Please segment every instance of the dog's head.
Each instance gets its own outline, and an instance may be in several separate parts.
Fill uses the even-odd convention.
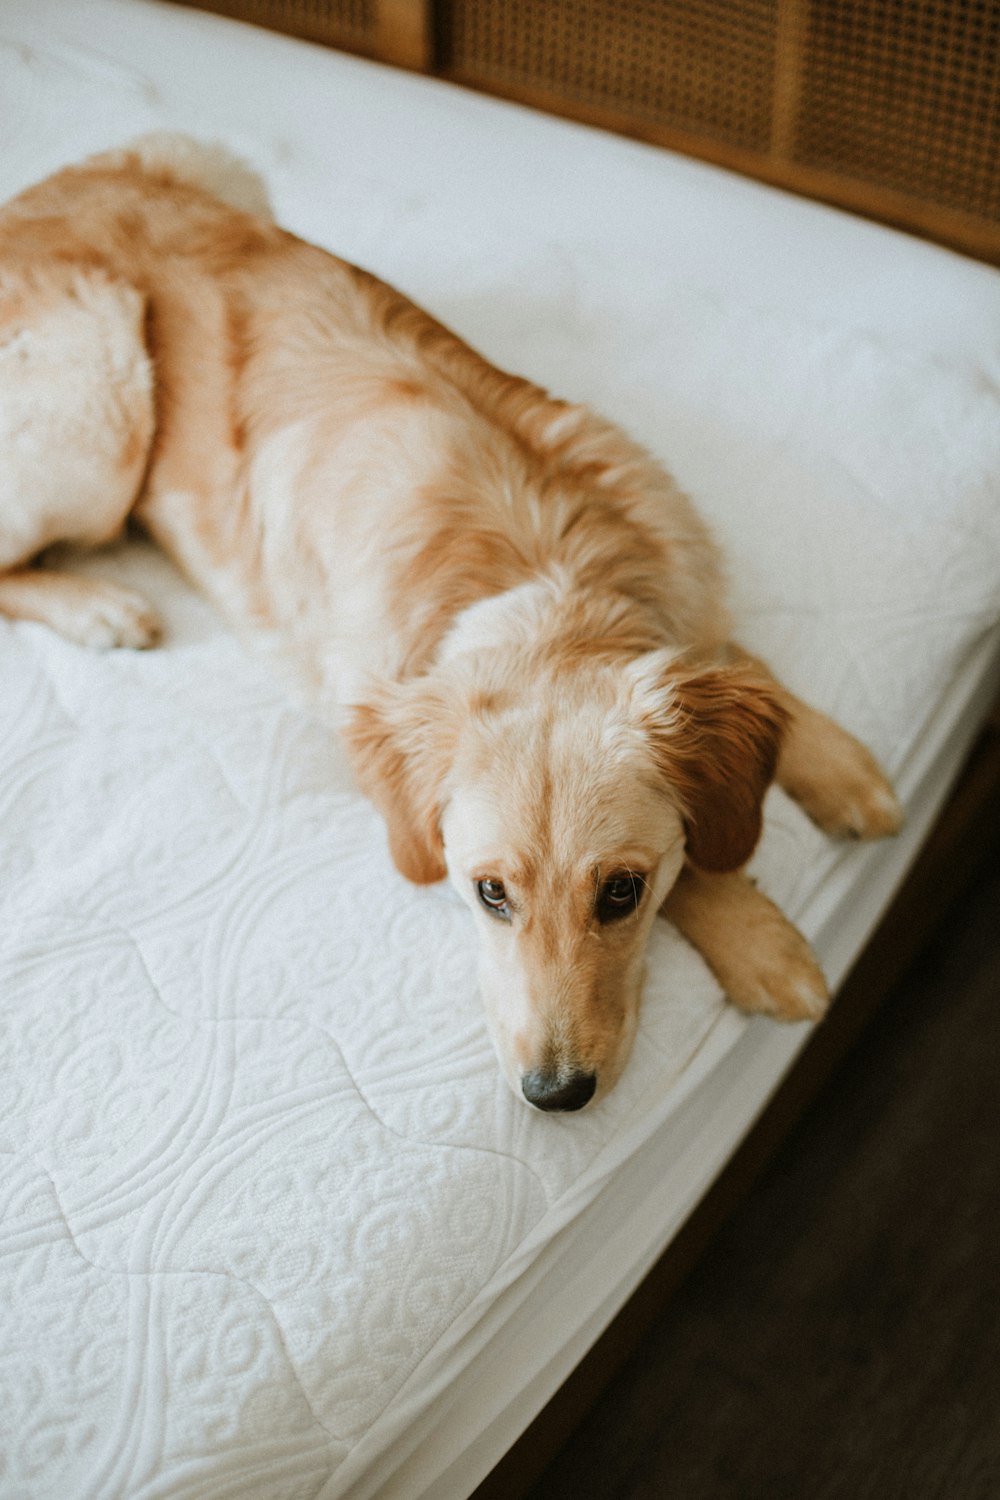
[[[706,871],[734,870],[748,860],[760,832],[762,798],[774,771],[783,717],[766,682],[744,668],[687,669],[669,653],[656,651],[627,663],[498,670],[495,660],[474,653],[456,666],[400,685],[385,686],[355,711],[347,735],[359,781],[385,816],[393,858],[404,876],[421,884],[449,876],[481,927],[481,985],[490,1027],[505,1076],[516,1091],[542,1110],[575,1110],[608,1091],[622,1071],[635,1032],[646,942],[657,911],[687,859]]]

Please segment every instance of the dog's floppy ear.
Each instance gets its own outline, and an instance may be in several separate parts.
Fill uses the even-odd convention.
[[[693,668],[683,666],[667,653],[657,652],[638,660],[633,669],[635,694],[641,722],[658,770],[677,795],[685,821],[688,859],[701,869],[718,872],[738,869],[749,859],[761,833],[763,798],[774,773],[787,716],[776,700],[774,685],[763,676],[744,666]]]
[[[344,729],[344,737],[358,784],[385,818],[391,854],[399,872],[415,884],[430,884],[445,877],[446,867],[440,824],[442,789],[450,761],[450,715],[441,695],[422,678],[406,684],[383,683],[373,688],[366,701],[353,707]]]

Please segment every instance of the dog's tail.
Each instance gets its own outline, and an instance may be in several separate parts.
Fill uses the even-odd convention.
[[[157,131],[143,135],[122,148],[103,153],[90,160],[103,166],[122,167],[137,163],[145,171],[195,186],[238,209],[271,219],[273,214],[266,186],[261,176],[247,163],[221,143],[203,141],[180,132]]]

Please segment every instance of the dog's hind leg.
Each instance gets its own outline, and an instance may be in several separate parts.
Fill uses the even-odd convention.
[[[153,379],[144,339],[145,299],[132,287],[112,282],[95,270],[53,265],[38,269],[0,270],[0,614],[44,622],[71,639],[87,645],[150,645],[159,633],[156,619],[142,597],[117,586],[28,565],[40,552],[58,541],[88,546],[108,541],[120,532],[143,482],[154,430]]]
[[[0,574],[0,615],[43,623],[77,644],[96,648],[123,647],[144,648],[155,644],[161,634],[158,618],[139,594],[110,583],[48,569],[26,568]]]
[[[774,778],[820,828],[831,835],[850,838],[878,838],[898,832],[904,816],[892,786],[867,748],[829,717],[800,700],[775,680],[766,665],[734,644],[729,649],[731,659],[746,662],[765,675],[773,685],[780,705],[789,718]]]

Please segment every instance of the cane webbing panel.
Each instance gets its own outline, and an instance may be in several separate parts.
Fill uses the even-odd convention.
[[[205,7],[418,68],[650,139],[905,226],[1000,263],[1000,0],[201,0]]]
[[[650,122],[667,122],[723,140],[765,149],[769,138],[770,90],[775,61],[776,21],[774,0],[743,0],[735,25],[731,0],[568,0],[443,0],[439,29],[451,71],[513,86],[540,86],[552,93],[580,103],[615,107]]]
[[[638,133],[928,232],[992,257],[1000,257],[1000,4],[995,0],[437,0],[438,65],[449,76]]]
[[[375,20],[372,0],[180,0],[180,2],[234,17],[311,40],[348,48],[372,49],[375,41]]]
[[[874,4],[853,0],[823,0],[810,6],[795,157],[805,163],[855,175],[1000,222],[1000,7],[995,0],[881,0]]]

